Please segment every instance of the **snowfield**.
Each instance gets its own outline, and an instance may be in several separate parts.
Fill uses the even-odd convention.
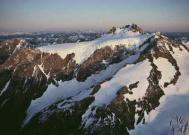
[[[172,79],[173,76],[176,71],[172,65],[173,64],[169,63],[167,59],[161,58],[156,59],[154,61],[155,65],[157,65],[159,71],[161,71],[162,76],[160,82],[160,84],[163,88],[164,83],[167,82]]]
[[[73,43],[69,43],[53,45],[45,46],[37,48],[40,49],[42,51],[50,53],[55,53],[59,54],[62,58],[65,58],[68,54],[75,53],[75,57],[76,63],[80,64],[93,54],[94,51],[98,49],[102,48],[106,46],[110,46],[113,50],[116,45],[122,45],[129,49],[136,49],[144,42],[148,39],[148,38],[153,36],[153,34],[142,34],[138,32],[133,32],[126,29],[117,29],[115,33],[116,34],[108,34],[102,35],[102,37],[97,39],[93,41],[85,42]]]
[[[178,64],[181,72],[181,76],[178,81],[175,85],[171,85],[166,88],[164,88],[164,92],[165,94],[160,100],[160,104],[156,109],[151,111],[150,113],[145,115],[146,124],[141,124],[137,125],[135,129],[130,131],[130,135],[145,135],[149,133],[160,135],[164,135],[171,134],[174,132],[172,131],[174,127],[175,133],[175,134],[182,135],[183,130],[186,125],[189,121],[189,109],[187,106],[189,103],[189,82],[188,84],[189,76],[189,65],[188,61],[189,57],[189,53],[183,48],[182,52],[177,48],[173,48],[174,53],[172,53]],[[171,63],[167,64],[167,61],[162,58],[158,60],[153,61],[155,62],[159,70],[163,73],[163,77],[161,78],[160,83],[166,81],[171,77],[171,73],[173,75],[175,71],[174,72],[175,69],[169,67]],[[186,134],[189,134],[189,127],[187,127],[186,130]],[[182,120],[182,122],[178,122],[178,118]],[[179,131],[181,130],[182,132]]]
[[[111,80],[101,84],[101,88],[99,90],[94,96],[95,96],[95,100],[89,107],[89,108],[82,117],[83,121],[84,124],[85,122],[85,128],[86,128],[93,122],[93,118],[89,117],[92,115],[94,115],[96,110],[92,109],[92,108],[96,107],[100,107],[108,105],[117,95],[117,93],[121,88],[137,82],[138,80],[139,82],[139,87],[134,91],[132,95],[126,94],[125,97],[132,100],[137,99],[144,95],[148,86],[148,82],[147,81],[143,81],[145,77],[146,80],[148,76],[151,69],[149,65],[151,64],[147,61],[144,62],[138,63],[136,65],[134,64],[129,65],[121,69]],[[136,76],[136,74],[141,74],[140,76]],[[141,71],[143,71],[142,75],[141,72]]]
[[[181,42],[189,48],[189,41],[185,42]]]

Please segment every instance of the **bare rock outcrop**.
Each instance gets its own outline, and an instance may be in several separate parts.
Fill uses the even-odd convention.
[[[15,39],[11,40],[8,40],[0,42],[0,64],[4,63],[9,56],[11,56],[11,54],[15,52],[17,49],[25,47],[27,44],[27,42],[23,39]]]

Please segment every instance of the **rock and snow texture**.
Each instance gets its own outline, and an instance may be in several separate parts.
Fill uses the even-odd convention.
[[[9,56],[10,56],[15,52],[21,48],[23,48],[27,46],[27,42],[25,40],[21,39],[12,39],[14,40],[9,40],[0,42],[0,64],[1,64],[7,60]]]
[[[40,50],[46,52],[59,54],[62,58],[65,58],[68,54],[75,53],[75,57],[76,63],[80,64],[93,54],[95,50],[108,46],[112,48],[113,50],[116,46],[120,46],[121,45],[129,49],[136,49],[143,43],[148,39],[154,35],[152,34],[147,34],[149,33],[144,34],[142,33],[129,31],[126,27],[126,29],[123,29],[117,28],[115,33],[108,34],[102,35],[103,36],[93,41],[88,42],[74,43],[59,44],[51,46],[47,46],[39,47]]]
[[[92,87],[105,80],[110,78],[111,77],[126,64],[131,63],[132,63],[138,59],[139,58],[139,54],[131,56],[130,57],[117,64],[110,65],[106,70],[103,70],[97,74],[93,75],[90,77],[84,82],[80,82],[75,79],[75,78],[72,80],[63,82],[59,82],[59,86],[58,87],[54,86],[56,85],[50,84],[45,92],[41,97],[34,100],[33,99],[27,111],[27,116],[24,123],[25,124],[37,113],[41,111],[46,107],[47,107],[52,104],[61,99],[71,98],[73,99],[72,102],[77,101],[78,97],[80,100],[85,98],[86,97],[86,93],[90,94]],[[77,97],[76,99],[74,98]]]
[[[36,83],[33,92],[25,89],[19,93],[28,92],[34,96],[30,98],[23,112],[24,116],[21,120],[22,128],[25,134],[30,134],[52,132],[56,132],[61,131],[61,134],[131,134],[135,135],[139,134],[143,135],[150,134],[188,134],[189,110],[187,106],[189,102],[189,86],[188,82],[189,78],[189,63],[188,65],[189,54],[188,50],[181,44],[175,43],[159,33],[153,34],[144,33],[134,25],[121,28],[113,28],[109,34],[104,34],[98,39],[89,42],[62,44],[40,47],[35,58],[39,62],[32,64],[31,77],[35,76],[40,71],[41,75],[48,79],[43,82]],[[0,107],[5,106],[9,99],[6,96],[7,92],[13,92],[12,83],[7,79],[2,88],[0,95]],[[91,68],[97,71],[91,72],[87,77],[82,80],[78,80],[77,76],[90,72]],[[61,73],[69,73],[68,76],[58,74],[64,79],[55,79],[58,71],[64,71]],[[116,51],[123,53],[123,57],[117,57]],[[23,82],[26,84],[33,82],[29,78]],[[119,46],[123,47],[121,51],[115,50]],[[39,90],[43,91],[36,96],[35,95]],[[82,67],[84,72],[79,72]],[[30,61],[26,61],[27,65]],[[50,129],[46,127],[54,127]],[[96,51],[101,49],[98,53]],[[105,55],[102,53],[108,53]]]
[[[138,81],[139,81],[139,85],[138,85],[137,89],[134,90],[132,95],[125,95],[125,98],[127,98],[131,100],[136,100],[134,99],[142,98],[145,93],[148,86],[147,78],[149,74],[150,70],[150,63],[147,61],[139,63],[135,64],[137,65],[133,64],[129,65],[124,67],[116,73],[111,80],[101,84],[101,88],[98,91],[94,96],[95,98],[94,102],[90,105],[88,109],[82,117],[84,125],[85,123],[85,128],[87,128],[92,121],[93,123],[93,117],[90,117],[94,115],[96,110],[93,108],[101,107],[105,107],[109,104],[110,104],[113,99],[117,96],[117,93],[122,87],[129,86],[129,84],[132,84]],[[140,76],[136,76],[136,74],[140,74]],[[141,75],[141,72],[141,71],[144,72]]]
[[[63,58],[65,58],[68,54],[75,53],[75,58],[76,62],[80,64],[95,52],[95,50],[108,46],[112,48],[113,49],[113,51],[116,46],[123,46],[129,50],[131,51],[135,51],[135,54],[134,54],[130,56],[126,59],[117,64],[110,65],[106,70],[102,70],[102,71],[96,74],[92,75],[83,82],[78,82],[75,78],[69,81],[61,82],[59,82],[59,84],[58,88],[52,84],[48,86],[48,88],[44,94],[39,98],[35,100],[32,100],[31,104],[28,109],[27,112],[27,116],[25,120],[24,125],[37,113],[41,111],[45,108],[59,100],[62,99],[73,97],[84,90],[89,90],[96,85],[111,77],[126,64],[134,63],[140,56],[143,51],[149,46],[149,43],[144,43],[146,42],[155,35],[153,34],[147,34],[149,33],[144,34],[142,33],[129,31],[128,29],[121,29],[117,28],[116,32],[113,34],[106,34],[104,35],[100,38],[93,41],[88,42],[65,44],[61,44],[57,45],[40,47],[39,49],[42,51],[53,53],[57,53],[59,55]],[[112,98],[116,96],[116,90],[114,93],[109,93],[114,95]],[[41,68],[43,73],[43,71],[42,66],[39,67]]]
[[[187,46],[189,49],[189,41],[185,42],[182,43]]]
[[[1,96],[7,89],[9,85],[10,81],[10,79],[6,84],[4,88],[1,90],[0,95]]]
[[[142,34],[137,32],[125,31],[119,29],[113,34],[103,35],[100,39],[90,42],[57,45],[53,46],[41,47],[40,50],[52,53],[57,53],[63,58],[70,53],[75,53],[75,59],[78,64],[80,64],[85,60],[97,49],[107,46],[107,45],[113,48],[117,45],[124,45],[129,50],[135,50],[135,54],[118,63],[111,65],[106,69],[93,75],[92,75],[83,82],[79,82],[75,78],[69,81],[59,82],[59,86],[57,87],[51,84],[42,96],[32,101],[27,110],[27,116],[23,124],[23,128],[38,112],[48,112],[48,107],[58,101],[63,100],[63,102],[58,103],[57,108],[63,111],[72,107],[74,102],[79,102],[91,95],[91,93],[96,85],[100,85],[97,91],[92,94],[94,100],[87,108],[82,115],[81,127],[82,127],[86,130],[98,122],[94,129],[98,128],[100,119],[97,115],[98,108],[105,108],[111,104],[114,99],[118,96],[117,94],[123,87],[128,88],[129,93],[122,94],[124,95],[123,101],[128,102],[136,102],[135,122],[140,118],[146,121],[143,125],[141,121],[135,123],[136,129],[128,129],[130,134],[144,134],[148,133],[163,134],[172,133],[173,127],[176,124],[174,119],[180,116],[187,119],[189,118],[188,110],[182,107],[188,103],[188,100],[182,102],[181,97],[189,95],[188,85],[187,81],[189,77],[187,59],[189,58],[189,54],[185,48],[181,46],[176,47],[169,44],[166,37],[157,35],[151,40],[147,40],[154,36],[154,34]],[[160,90],[159,92],[163,92],[164,96],[160,96],[160,105],[155,105],[155,110],[153,106],[150,112],[147,112],[145,106],[141,106],[141,102],[148,102],[145,96],[153,96],[153,92],[158,86]],[[150,52],[151,57],[141,61],[138,60],[146,49],[150,47],[153,48],[154,42],[153,40],[160,40],[161,42],[157,42],[156,49],[152,49]],[[175,75],[178,69],[181,73],[176,83],[172,83],[165,87],[165,82],[171,82]],[[113,124],[117,115],[118,114],[112,113],[113,116],[107,116],[107,119],[113,119],[111,121]],[[162,127],[156,130],[156,128],[159,121],[163,122]],[[184,127],[187,122],[186,120],[181,127],[183,127],[182,132],[189,132]],[[168,117],[167,116],[171,111],[175,111],[175,114]],[[144,115],[140,116],[136,111],[143,111]],[[155,85],[152,83],[154,78],[158,79]],[[169,102],[178,102],[178,106],[172,104]],[[136,83],[136,86],[132,88],[129,87]],[[174,65],[175,60],[179,69]],[[175,129],[175,132],[180,132],[179,129]],[[147,105],[153,104],[149,101]],[[171,120],[173,125],[169,126]],[[160,55],[160,57],[154,56],[152,55]],[[175,101],[172,101],[173,97],[175,97]],[[175,110],[179,109],[178,114]],[[160,53],[158,53],[157,48],[159,49]],[[155,93],[158,94],[157,90]],[[93,133],[93,129],[92,132],[87,133]],[[148,41],[148,43],[144,42]]]
[[[140,134],[143,135],[150,133],[159,135],[161,134],[165,135],[168,134],[185,135],[189,134],[189,128],[188,124],[189,120],[189,109],[187,106],[189,103],[189,86],[188,82],[189,78],[189,63],[187,62],[189,58],[189,53],[183,48],[182,47],[183,51],[180,51],[179,48],[173,48],[174,53],[172,53],[173,56],[176,60],[178,64],[180,69],[181,75],[178,81],[175,85],[168,86],[168,87],[163,89],[165,94],[160,100],[160,106],[159,106],[154,110],[152,110],[149,114],[145,116],[146,118],[146,124],[140,124],[135,127],[137,128],[129,132],[132,135]],[[162,78],[159,83],[162,84],[161,82],[165,82],[168,80],[170,80],[172,75],[174,74],[175,70],[170,63],[168,63],[166,59],[161,58],[154,61],[158,68],[158,70],[160,70],[162,74]]]

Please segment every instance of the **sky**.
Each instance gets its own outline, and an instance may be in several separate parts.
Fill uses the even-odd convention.
[[[101,31],[110,29],[113,26],[122,26],[134,23],[142,27],[144,30],[149,31],[174,32],[189,32],[189,0],[0,0],[0,32],[27,32],[50,31]]]

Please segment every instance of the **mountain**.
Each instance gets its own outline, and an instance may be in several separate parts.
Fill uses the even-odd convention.
[[[1,62],[0,69],[0,132],[3,134],[24,134],[39,135],[46,134],[50,135],[58,134],[73,135],[84,134],[99,135],[142,134],[185,134],[189,133],[188,128],[189,108],[188,110],[189,98],[189,86],[188,82],[189,76],[189,65],[188,61],[189,55],[189,49],[183,44],[170,39],[160,33],[145,33],[138,25],[133,24],[118,28],[114,27],[107,33],[92,41],[51,45],[44,46],[36,48],[27,48],[27,42],[21,39],[17,42],[11,41],[5,41],[0,43],[0,52],[5,52],[0,58]]]
[[[18,34],[10,33],[4,34],[4,35],[0,33],[0,41],[5,41],[9,39],[11,39],[18,38],[26,41],[27,43],[27,47],[30,48],[35,48],[41,46],[50,45],[66,43],[72,43],[79,42],[90,41],[95,39],[99,37],[100,35],[100,33],[90,32],[72,32],[68,33],[64,32],[35,32],[33,33],[16,33]]]

